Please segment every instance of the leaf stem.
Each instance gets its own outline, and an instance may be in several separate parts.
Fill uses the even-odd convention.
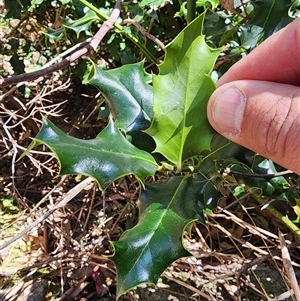
[[[300,229],[287,217],[283,215],[276,209],[272,206],[270,205],[266,208],[268,208],[269,212],[271,212],[275,218],[279,220],[285,224],[293,233],[299,237],[300,237]],[[266,203],[265,199],[257,192],[252,192],[252,195],[260,204],[265,205]]]
[[[83,5],[87,7],[91,10],[96,13],[99,18],[106,21],[107,19],[108,21],[109,16],[103,13],[96,7],[92,4],[88,2],[85,0],[79,0]],[[115,22],[113,26],[118,29],[121,30],[123,29],[121,25]]]

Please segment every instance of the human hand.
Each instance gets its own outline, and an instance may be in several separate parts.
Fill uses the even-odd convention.
[[[217,83],[218,87],[209,100],[207,111],[209,121],[216,131],[227,138],[256,152],[265,157],[269,158],[288,169],[300,174],[300,19],[296,19],[290,24],[267,39],[246,57],[235,64]]]

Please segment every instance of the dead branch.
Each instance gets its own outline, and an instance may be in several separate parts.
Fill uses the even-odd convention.
[[[283,234],[282,234],[279,229],[279,237],[282,255],[283,265],[286,271],[288,277],[290,281],[290,286],[293,291],[294,295],[295,295],[296,301],[300,301],[300,290],[298,282],[296,277],[295,272],[292,265],[290,256]]]
[[[126,24],[131,24],[135,26],[141,33],[146,39],[148,39],[147,38],[151,40],[155,43],[164,51],[165,51],[165,47],[164,45],[159,39],[152,35],[143,28],[139,23],[132,19],[126,19],[121,23]]]
[[[0,76],[0,88],[8,86],[17,84],[20,82],[25,82],[32,81],[49,74],[62,69],[68,66],[73,62],[77,60],[81,57],[86,54],[93,53],[97,48],[100,43],[107,33],[113,26],[120,14],[122,3],[121,5],[122,0],[118,0],[116,3],[114,8],[109,18],[102,25],[97,32],[90,41],[81,48],[66,58],[62,61],[53,65],[30,73],[17,75],[12,77],[2,78]]]
[[[42,216],[29,225],[26,229],[19,233],[9,240],[0,245],[0,250],[4,249],[5,248],[28,233],[35,227],[47,218],[52,214],[58,209],[64,206],[71,200],[79,193],[88,185],[94,181],[93,179],[89,177],[84,180],[78,184],[73,188],[64,196],[62,200],[53,206]]]

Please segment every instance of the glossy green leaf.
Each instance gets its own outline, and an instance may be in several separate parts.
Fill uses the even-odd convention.
[[[207,211],[208,209],[213,210],[217,207],[219,199],[223,196],[222,195],[218,188],[215,185],[207,176],[201,173],[197,173],[195,176],[196,181],[199,183],[199,187],[198,193],[200,202],[203,203],[204,211]],[[198,201],[197,205],[199,206],[200,203]],[[187,203],[190,200],[186,200]]]
[[[149,127],[153,116],[153,93],[152,88],[146,81],[147,78],[143,68],[143,62],[133,64],[110,70],[104,70],[93,64],[90,73],[85,82],[94,86],[103,92],[107,101],[113,118],[117,127],[123,129],[126,133],[130,133],[143,130]]]
[[[82,32],[83,32],[87,35],[92,35],[92,33],[90,31],[90,27],[92,23],[99,20],[99,18],[94,11],[90,10],[87,10],[87,11],[83,17],[76,20],[73,20],[70,18],[69,17],[65,19],[63,23],[64,27],[74,30],[76,33],[78,39],[80,34]]]
[[[208,177],[214,177],[218,174],[218,170],[224,168],[229,167],[230,164],[240,161],[241,162],[248,165],[250,160],[252,161],[252,159],[254,152],[239,145],[234,143],[231,141],[218,134],[215,134],[211,142],[211,149],[203,154],[203,156],[200,168],[200,172],[204,174]],[[228,166],[225,165],[228,164]]]
[[[254,25],[248,26],[250,25],[245,25],[247,26],[242,26],[240,27],[241,33],[241,41],[243,48],[253,50],[251,49],[255,48],[260,41],[263,34],[263,30],[260,26]]]
[[[117,127],[125,131],[127,135],[132,136],[132,144],[140,148],[149,152],[153,151],[155,147],[155,143],[151,137],[142,131],[146,129],[150,126],[153,115],[153,87],[147,83],[149,76],[145,72],[143,68],[143,61],[135,64],[127,65],[111,70],[104,70],[93,64],[85,83],[91,84],[101,90],[105,97],[109,107],[110,112],[114,120]]]
[[[151,204],[157,202],[162,203],[165,207],[170,206],[178,214],[186,219],[196,219],[200,222],[204,222],[204,216],[203,212],[208,208],[211,209],[215,208],[211,204],[220,199],[221,195],[213,184],[203,174],[195,174],[194,177],[190,177],[176,176],[168,178],[165,182],[150,184],[146,184],[145,189],[142,193],[139,202],[139,207],[141,214]],[[170,205],[169,199],[174,195],[176,197]]]
[[[211,207],[212,201],[211,197],[218,198],[221,196],[206,178],[202,177],[197,180],[191,177],[175,176],[162,183],[146,184],[145,188],[142,192],[138,203],[141,215],[138,224],[133,228],[125,232],[118,242],[113,242],[115,252],[111,259],[115,263],[117,270],[117,297],[142,283],[156,283],[160,275],[171,263],[179,258],[191,255],[184,247],[182,243],[182,234],[187,225],[196,220],[204,222],[204,210]]]
[[[142,182],[145,177],[154,174],[157,168],[157,164],[151,155],[144,151],[138,149],[128,142],[125,137],[121,134],[111,120],[108,125],[95,139],[87,140],[82,140],[69,136],[62,131],[49,121],[45,120],[40,131],[29,148],[30,149],[39,144],[45,144],[55,153],[58,158],[60,165],[60,174],[82,174],[90,176],[96,179],[102,189],[106,189],[113,181],[119,178],[130,174],[134,175]]]
[[[254,7],[254,11],[255,15],[253,19],[249,23],[254,24],[263,28],[264,34],[264,39],[270,36],[275,32],[279,30],[284,27],[293,20],[293,19],[288,16],[288,12],[291,5],[291,1],[281,0],[266,0],[262,1],[251,2]]]
[[[252,174],[254,173],[252,169],[245,165],[240,162],[235,162],[228,166],[231,170],[237,172],[242,173],[240,174],[235,176],[236,179],[238,183],[242,183],[248,186],[249,187],[256,187],[259,189],[261,189],[264,194],[270,196],[274,193],[275,189],[273,185],[267,180],[263,178],[253,176]]]
[[[262,174],[275,174],[278,172],[277,171],[272,160],[268,159],[265,158],[257,154],[254,158],[253,163],[253,167],[254,172]],[[273,178],[269,179],[270,184],[272,184],[276,189],[278,194],[286,192],[290,187],[291,186],[287,180],[282,176],[278,176]]]
[[[208,47],[202,34],[202,30],[204,15],[202,14],[187,26],[173,41],[166,49],[166,56],[164,61],[159,67],[159,75],[153,77],[154,97],[154,115],[153,122],[150,128],[147,132],[154,138],[157,147],[155,151],[161,153],[169,160],[175,164],[180,171],[183,160],[195,154],[199,154],[203,149],[209,149],[211,140],[214,132],[208,122],[206,115],[206,107],[208,99],[215,88],[214,83],[208,75],[212,69],[219,53],[219,49],[212,49]]]
[[[152,9],[157,9],[162,5],[165,3],[171,2],[171,0],[142,0],[140,3],[140,7],[143,7],[141,8],[148,6]]]
[[[293,21],[293,18],[289,17],[288,13],[290,8],[292,4],[291,1],[281,0],[266,0],[262,1],[252,1],[251,3],[254,8],[254,15],[251,19],[246,25],[241,27],[242,34],[241,39],[242,45],[247,49],[251,49],[257,46],[257,42],[258,43],[275,33],[277,31],[284,27],[289,23]]]
[[[156,203],[149,206],[141,217],[140,222],[134,227],[123,234],[119,241],[113,243],[115,253],[111,260],[115,263],[117,271],[117,298],[123,294],[141,284],[148,283],[156,283],[159,277],[168,266],[177,259],[191,254],[182,247],[182,237],[178,236],[178,232],[182,232],[186,225],[191,221],[185,220],[173,211],[165,209],[162,205]]]
[[[47,26],[46,31],[43,32],[46,36],[54,40],[54,41],[58,41],[62,39],[64,36],[65,38],[65,29],[62,27],[61,27],[57,29],[53,29],[48,27]]]

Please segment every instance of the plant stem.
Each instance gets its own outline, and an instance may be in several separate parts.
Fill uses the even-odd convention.
[[[129,39],[142,50],[147,58],[152,62],[157,63],[157,60],[147,48],[139,41],[137,37],[136,37],[130,33],[124,30],[123,26],[116,22],[113,25],[115,29],[125,36]],[[103,13],[96,7],[92,4],[90,3],[85,0],[79,0],[80,3],[87,7],[91,10],[96,13],[97,16],[101,19],[105,21],[108,20],[109,16]]]
[[[283,215],[276,209],[272,206],[270,205],[267,207],[270,213],[271,212],[274,216],[274,217],[284,223],[293,233],[299,237],[300,237],[300,229],[287,217]],[[256,192],[252,192],[252,195],[260,204],[265,205],[265,199],[260,194]]]
[[[187,0],[187,22],[189,23],[195,18],[196,14],[196,0]]]

